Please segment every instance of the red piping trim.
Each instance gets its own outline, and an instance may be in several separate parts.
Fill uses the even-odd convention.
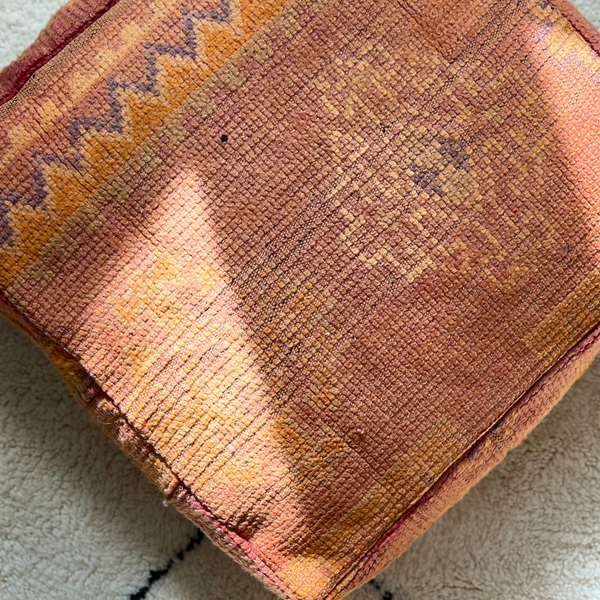
[[[0,105],[6,103],[17,94],[37,70],[41,68],[57,55],[72,41],[85,31],[99,18],[121,0],[73,0],[63,7],[54,15],[33,44],[28,48],[13,62],[0,71]]]

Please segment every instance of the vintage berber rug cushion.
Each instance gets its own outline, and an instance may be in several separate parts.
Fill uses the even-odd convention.
[[[600,40],[598,33],[562,0],[76,0],[60,11],[33,47],[0,75],[0,283],[2,312],[43,347],[80,402],[176,506],[216,542],[283,597],[299,600],[336,599],[373,577],[521,441],[583,371],[600,348]]]

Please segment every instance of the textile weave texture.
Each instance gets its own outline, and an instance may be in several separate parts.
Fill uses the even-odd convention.
[[[59,13],[37,44],[1,76],[0,232],[2,311],[42,345],[79,400],[177,507],[276,592],[288,598],[337,598],[380,571],[531,430],[598,352],[598,158],[600,59],[597,33],[568,5],[544,0],[392,3],[341,0],[77,1]]]

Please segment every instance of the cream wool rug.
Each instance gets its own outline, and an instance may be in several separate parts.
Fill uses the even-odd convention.
[[[275,600],[273,596],[207,540],[172,508],[164,506],[160,495],[78,406],[40,351],[4,320],[0,320],[0,599],[243,600]],[[597,361],[533,434],[481,483],[412,546],[410,550],[373,582],[350,596],[354,600],[600,600],[600,360]],[[0,67],[9,63],[34,40],[50,16],[63,3],[59,0],[0,0]],[[581,0],[574,2],[586,17],[600,27],[600,0]]]

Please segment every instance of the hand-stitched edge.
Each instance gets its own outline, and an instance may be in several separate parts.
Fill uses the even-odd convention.
[[[600,348],[600,326],[599,324],[552,367],[494,423],[490,426],[411,508],[404,512],[398,521],[384,533],[370,551],[343,573],[320,597],[329,600],[337,600],[373,577],[397,557],[436,520],[505,457],[506,453],[517,445],[529,434],[591,362]],[[119,410],[115,403],[98,385],[76,359],[33,325],[27,318],[15,310],[9,301],[0,292],[0,312],[18,326],[44,350],[80,404],[86,407],[93,418],[178,510],[198,526],[220,547],[261,580],[268,589],[290,600],[296,600],[296,596],[279,577],[270,563],[251,543],[214,515],[173,472],[167,462],[143,437]]]
[[[600,349],[600,326],[597,326],[546,373],[448,469],[417,503],[410,508],[379,540],[375,546],[363,558],[358,569],[353,569],[346,577],[339,581],[329,599],[339,598],[369,580],[386,567],[412,544],[428,527],[461,498],[503,460],[507,453],[523,441],[557,403],[575,381],[585,371]]]
[[[72,0],[56,12],[31,46],[26,49],[17,59],[0,71],[0,106],[12,99],[34,74],[39,69],[59,53],[72,41],[121,0]]]
[[[166,500],[201,529],[208,537],[247,570],[257,576],[268,589],[290,600],[295,600],[294,595],[271,567],[268,559],[252,544],[231,527],[218,518],[175,474],[168,463],[152,445],[147,441],[118,408],[113,400],[101,390],[88,373],[87,392],[77,398],[88,410],[94,419],[100,426],[159,489],[165,494]]]
[[[96,423],[116,442],[119,447],[163,493],[168,501],[206,533],[214,543],[230,555],[247,570],[259,578],[268,589],[289,600],[296,600],[296,597],[270,566],[269,561],[255,546],[210,511],[179,478],[160,454],[127,419],[114,402],[102,389],[76,358],[46,335],[13,306],[11,302],[0,291],[0,314],[8,319],[41,347],[63,379],[78,403],[86,408]]]
[[[556,8],[567,19],[571,25],[594,51],[596,54],[600,55],[600,33],[578,10],[569,0],[550,0],[550,4]]]

